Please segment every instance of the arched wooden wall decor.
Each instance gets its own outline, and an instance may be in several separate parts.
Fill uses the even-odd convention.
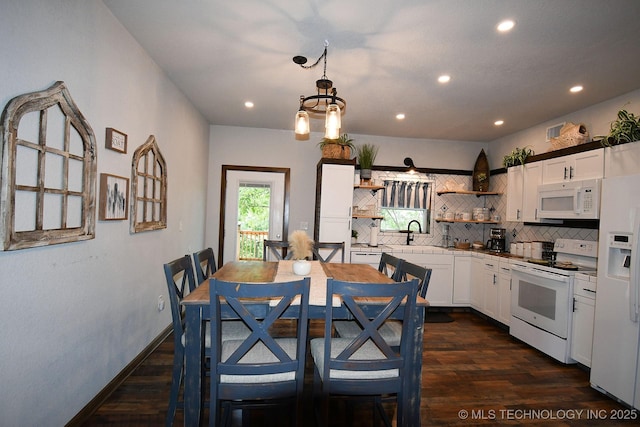
[[[134,233],[166,228],[167,212],[167,173],[165,161],[157,145],[155,138],[152,134],[144,144],[137,148],[133,155],[132,163],[131,190],[132,195],[131,204],[131,214],[130,231]]]
[[[0,129],[2,136],[2,156],[0,166],[0,237],[2,250],[12,250],[93,239],[95,235],[95,202],[97,157],[95,136],[91,127],[72,99],[63,81],[58,81],[46,90],[24,94],[13,98],[6,106],[2,114]]]

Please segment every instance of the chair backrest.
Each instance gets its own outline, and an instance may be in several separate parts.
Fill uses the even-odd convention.
[[[228,399],[271,398],[302,395],[307,338],[310,278],[305,278],[291,282],[250,283],[226,282],[211,277],[210,282],[212,348],[219,349],[212,355],[211,370],[212,402],[219,398]],[[222,345],[221,328],[222,317],[240,319],[252,332],[245,339],[225,341]],[[296,338],[277,338],[271,335],[273,323],[281,318],[285,313],[288,318],[294,318],[297,322]],[[265,299],[273,301],[266,311],[264,303]],[[229,376],[244,376],[244,379],[229,380]],[[258,352],[260,360],[255,359]],[[262,303],[256,305],[256,299]]]
[[[383,252],[379,263],[378,270],[389,277],[395,281],[400,281],[401,266],[404,262],[404,259],[399,258],[385,252]]]
[[[174,339],[175,346],[182,346],[181,340],[184,330],[184,322],[183,311],[181,305],[181,301],[188,293],[193,291],[196,286],[190,255],[186,255],[163,265],[168,288],[169,300],[172,316]]]
[[[344,263],[345,255],[345,242],[315,242],[312,249],[314,257],[322,262],[330,262],[340,251],[341,257],[341,263]]]
[[[209,247],[200,251],[196,252],[192,255],[195,268],[195,273],[197,281],[196,284],[199,285],[204,282],[206,278],[210,277],[217,269],[213,249]]]
[[[324,362],[322,372],[323,384],[331,384],[331,392],[360,390],[360,394],[366,394],[366,390],[375,384],[374,394],[399,392],[401,386],[404,371],[410,363],[414,345],[412,337],[415,323],[416,297],[419,283],[417,279],[405,282],[377,284],[340,281],[329,278],[327,282],[327,301],[336,296],[341,297],[342,307],[336,309],[330,305],[326,308],[324,347]],[[362,329],[358,335],[352,338],[331,338],[333,313],[337,309],[347,310],[360,325]],[[399,352],[395,351],[380,333],[378,329],[386,320],[398,313],[402,313],[402,334]],[[369,384],[361,378],[358,385],[353,384],[354,380],[345,379],[340,386],[340,377],[345,378],[336,371],[381,371],[398,369],[398,375],[373,374]],[[365,300],[371,297],[389,297],[388,303],[374,308]],[[335,345],[335,350],[330,348]]]
[[[404,261],[400,267],[400,271],[399,280],[406,281],[415,278],[419,279],[420,284],[418,294],[425,299],[428,288],[432,272],[432,269],[421,266],[410,262]]]
[[[284,256],[285,250],[289,248],[289,244],[288,241],[268,240],[264,239],[263,257],[263,261],[267,261],[269,257],[267,256],[270,254],[277,260],[281,260],[285,259],[287,260],[292,258],[293,252],[289,251]]]

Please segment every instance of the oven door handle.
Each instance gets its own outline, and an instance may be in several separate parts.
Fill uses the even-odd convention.
[[[512,267],[512,271],[523,273],[535,277],[541,277],[560,282],[568,282],[569,278],[568,276],[530,267],[524,267],[513,264]]]

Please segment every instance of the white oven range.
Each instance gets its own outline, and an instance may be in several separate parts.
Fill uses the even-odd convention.
[[[511,268],[512,272],[511,315],[510,334],[563,363],[576,363],[571,357],[571,332],[573,312],[573,285],[576,272],[595,272],[597,263],[597,242],[571,239],[557,239],[554,245],[556,256],[555,262],[545,262],[541,260],[525,259],[513,262]]]

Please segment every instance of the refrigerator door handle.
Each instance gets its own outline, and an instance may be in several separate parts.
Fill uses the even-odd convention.
[[[640,313],[640,300],[640,286],[638,274],[640,269],[640,258],[639,254],[640,246],[640,207],[637,207],[631,210],[633,226],[633,239],[631,251],[631,257],[629,283],[630,320],[637,324]]]

